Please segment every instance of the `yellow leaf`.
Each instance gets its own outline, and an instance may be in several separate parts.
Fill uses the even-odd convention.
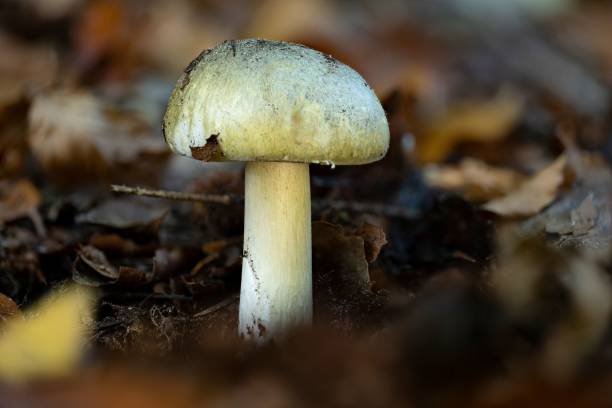
[[[423,162],[438,162],[444,160],[458,143],[465,141],[491,142],[505,138],[518,119],[523,107],[523,98],[510,91],[503,91],[492,100],[464,102],[449,109],[443,117],[438,118],[428,128],[417,142],[417,158]]]
[[[551,164],[533,176],[533,177],[522,184],[515,190],[503,197],[490,201],[484,205],[484,209],[503,216],[529,216],[537,213],[551,203],[556,197],[559,189],[565,180],[566,156],[561,155]]]
[[[81,287],[64,287],[53,293],[26,312],[24,317],[14,318],[6,323],[0,336],[0,381],[15,383],[22,383],[30,380],[60,376],[68,374],[76,367],[80,360],[86,345],[88,323],[91,318],[93,303],[93,293]]]
[[[510,169],[495,167],[473,158],[465,158],[459,164],[453,165],[429,165],[424,170],[425,179],[429,185],[443,189],[460,191],[466,198],[472,201],[484,201],[502,196],[514,190],[523,179],[522,175]]]

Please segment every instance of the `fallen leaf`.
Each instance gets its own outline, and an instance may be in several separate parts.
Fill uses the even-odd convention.
[[[365,253],[364,239],[360,236],[348,233],[340,226],[324,222],[315,222],[312,227],[313,245],[313,270],[317,271],[320,279],[329,280],[326,290],[335,292],[339,295],[351,295],[369,287],[370,280],[367,260]]]
[[[561,155],[551,164],[537,173],[528,180],[523,183],[515,190],[503,197],[490,201],[483,206],[484,209],[506,217],[523,217],[532,215],[537,213],[550,204],[556,197],[559,189],[565,180],[566,159],[566,155]]]
[[[377,258],[383,246],[385,246],[388,242],[384,230],[379,226],[368,223],[365,223],[356,233],[363,238],[366,258],[367,262],[370,263],[374,262]]]
[[[108,260],[103,252],[92,246],[84,246],[79,249],[73,267],[73,280],[82,285],[97,287],[102,285],[111,284],[117,282],[119,278],[119,271]]]
[[[426,163],[433,162],[439,162],[446,158],[456,145],[462,142],[490,142],[497,141],[507,136],[509,132],[516,123],[523,108],[523,99],[514,92],[502,91],[494,98],[490,100],[465,102],[451,108],[441,117],[433,119],[430,126],[427,126],[422,135],[418,137],[416,145],[416,155],[419,160]]]
[[[23,318],[13,318],[5,324],[4,331],[0,336],[0,380],[12,383],[22,383],[34,380],[68,375],[76,368],[83,355],[86,344],[88,324],[93,310],[93,294],[85,289],[72,286],[57,290],[26,312]]]
[[[92,181],[99,181],[99,177],[109,177],[118,165],[138,164],[138,160],[146,155],[166,154],[167,148],[160,137],[152,137],[150,126],[132,112],[119,110],[85,91],[59,89],[39,94],[34,98],[29,114],[29,133],[28,140],[32,153],[47,175],[55,180],[68,183]]]
[[[527,234],[545,233],[557,235],[553,239],[554,244],[560,247],[573,247],[588,251],[592,255],[605,260],[609,259],[609,250],[612,246],[612,173],[608,165],[602,159],[578,150],[574,147],[569,148],[568,164],[571,168],[576,178],[573,188],[564,194],[554,203],[541,213],[523,222],[520,228]]]
[[[426,167],[424,175],[427,182],[431,186],[443,189],[459,191],[470,201],[480,201],[492,199],[508,193],[515,189],[523,179],[524,177],[513,170],[491,166],[479,160],[471,158],[465,158],[457,165],[431,165]]]
[[[153,260],[148,258],[144,261],[137,265],[121,265],[117,267],[110,262],[104,252],[92,246],[88,245],[80,248],[72,269],[74,281],[82,285],[96,287],[107,285],[115,284],[127,286],[136,286],[150,283],[155,275],[155,264]]]
[[[84,0],[47,0],[42,2],[35,0],[24,0],[23,3],[26,3],[29,8],[33,9],[36,15],[45,19],[54,20],[65,17],[80,7]]]
[[[612,310],[612,291],[606,271],[593,259],[584,253],[573,253],[548,244],[536,236],[526,235],[515,228],[505,227],[498,236],[498,261],[491,275],[491,285],[499,300],[511,318],[528,328],[542,340],[537,354],[540,373],[554,381],[565,381],[573,377],[584,361],[597,347],[606,335]]]
[[[10,298],[4,294],[0,293],[0,334],[2,331],[2,323],[3,323],[12,318],[20,316],[21,312],[17,304]]]
[[[0,32],[0,53],[2,57],[0,61],[0,115],[10,106],[27,97],[29,92],[34,89],[46,87],[53,83],[57,75],[58,67],[57,55],[51,47],[43,46],[33,46],[29,43],[25,43]]]
[[[267,0],[260,3],[246,31],[253,37],[283,40],[287,39],[292,40],[310,38],[341,25],[339,21],[334,20],[335,10],[330,3],[320,0],[314,0],[306,2],[298,0],[287,0],[283,1],[273,0]]]
[[[137,229],[147,231],[152,233],[156,232],[168,212],[168,208],[162,203],[152,200],[144,200],[137,197],[121,197],[119,198],[110,198],[88,211],[76,217],[77,222],[104,226],[119,229]]]
[[[30,217],[34,214],[41,203],[41,196],[37,188],[29,180],[24,179],[11,183],[0,183],[0,224],[26,217]]]

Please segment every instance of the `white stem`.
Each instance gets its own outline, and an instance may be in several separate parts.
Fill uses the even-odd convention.
[[[239,330],[241,335],[257,342],[263,342],[270,339],[280,339],[291,329],[297,326],[310,324],[312,319],[312,289],[311,218],[309,168],[308,164],[283,162],[248,162],[245,171],[245,209],[244,248],[239,317]]]

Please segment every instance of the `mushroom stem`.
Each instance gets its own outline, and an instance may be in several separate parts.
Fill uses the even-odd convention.
[[[291,329],[297,326],[310,324],[312,319],[312,287],[311,218],[309,164],[285,162],[248,162],[245,171],[245,209],[244,246],[239,318],[239,330],[241,335],[260,343],[270,339],[280,339]]]

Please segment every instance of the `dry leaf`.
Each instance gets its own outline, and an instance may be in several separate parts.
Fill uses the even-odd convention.
[[[416,150],[418,159],[423,162],[438,162],[444,160],[457,144],[466,141],[489,142],[500,140],[505,137],[516,123],[522,110],[524,100],[514,92],[502,91],[492,100],[464,102],[448,110],[442,117],[436,118],[417,141]]]
[[[605,270],[593,259],[586,254],[572,253],[549,245],[540,239],[526,236],[519,230],[505,227],[498,236],[498,261],[491,276],[491,285],[501,303],[511,318],[542,330],[542,348],[538,354],[539,368],[546,378],[556,381],[564,381],[572,378],[580,366],[606,335],[612,310],[612,288]]]
[[[150,8],[149,14],[136,45],[145,56],[154,61],[156,65],[175,75],[186,67],[190,61],[207,48],[211,48],[229,38],[234,38],[235,34],[228,25],[220,23],[219,19],[202,13],[194,13],[193,4],[182,1],[174,1],[170,2],[157,2],[154,7]]]
[[[334,19],[335,13],[330,3],[320,0],[303,1],[299,0],[267,0],[260,3],[246,32],[252,37],[283,40],[305,39],[320,35],[322,31],[328,31],[343,23]]]
[[[313,246],[313,269],[318,271],[319,279],[329,280],[327,289],[337,294],[353,294],[369,287],[370,281],[368,265],[365,253],[364,240],[361,236],[348,233],[340,226],[324,222],[314,222],[312,228]]]
[[[42,46],[32,46],[27,43],[23,43],[0,32],[0,68],[0,115],[9,106],[14,104],[26,96],[28,89],[40,88],[48,86],[55,80],[58,69],[57,55],[50,47]]]
[[[3,328],[2,324],[9,319],[20,316],[21,312],[17,304],[10,298],[4,294],[0,293],[0,334]]]
[[[128,197],[116,197],[110,198],[88,211],[77,216],[75,220],[79,223],[93,224],[118,229],[137,229],[146,232],[156,233],[169,210],[166,204],[158,201],[126,196]]]
[[[0,183],[0,224],[7,222],[16,220],[25,217],[32,217],[36,212],[38,207],[41,203],[41,197],[37,188],[28,180],[23,179],[12,183]]]
[[[31,310],[26,311],[24,318],[15,318],[6,323],[4,332],[0,336],[0,380],[13,383],[22,383],[32,380],[67,375],[75,369],[81,358],[86,345],[88,323],[91,318],[94,297],[90,291],[75,287],[69,287],[56,291],[40,302]]]
[[[85,91],[72,91],[65,89],[60,89],[37,95],[32,104],[29,115],[29,143],[33,154],[45,172],[55,179],[70,181],[81,181],[96,180],[100,177],[107,175],[114,166],[136,162],[144,154],[159,154],[168,151],[161,138],[151,137],[151,130],[148,125],[134,114],[117,110]]]
[[[102,285],[116,283],[119,278],[119,271],[107,259],[104,253],[95,247],[87,245],[80,248],[77,254],[77,258],[73,264],[73,280],[82,285],[97,287]]]
[[[556,197],[559,189],[565,180],[566,156],[562,155],[551,164],[520,185],[516,190],[501,198],[490,201],[483,206],[483,208],[496,214],[509,217],[518,216],[529,216],[537,213],[550,204]]]
[[[383,246],[385,246],[388,242],[384,230],[379,226],[367,223],[366,223],[356,232],[364,239],[364,248],[367,262],[370,263],[374,262],[377,258]]]
[[[81,0],[47,0],[43,1],[35,0],[23,0],[28,6],[34,10],[37,15],[45,19],[54,20],[66,17],[72,12],[76,10],[85,1]]]
[[[524,177],[513,170],[501,168],[491,166],[479,160],[471,158],[465,158],[457,165],[450,165],[444,166],[430,165],[425,168],[425,178],[428,184],[434,187],[450,190],[460,191],[466,198],[472,201],[479,201],[492,199],[508,193],[517,187],[517,186]]]

